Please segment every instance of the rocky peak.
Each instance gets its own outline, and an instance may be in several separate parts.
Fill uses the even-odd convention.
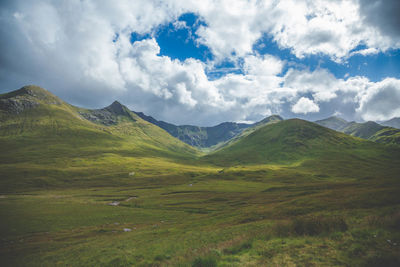
[[[130,113],[128,108],[120,103],[121,102],[115,101],[112,104],[105,108],[108,111],[113,114],[118,115],[125,116],[129,116],[130,118]]]
[[[34,85],[28,85],[30,86],[25,86],[17,90],[4,94],[0,95],[0,109],[8,113],[18,114],[28,109],[34,108],[40,104],[54,104],[59,105],[63,103],[59,98],[42,88]]]

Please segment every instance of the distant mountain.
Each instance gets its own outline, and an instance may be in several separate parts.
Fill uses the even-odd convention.
[[[365,139],[370,139],[374,134],[383,129],[387,127],[380,125],[376,122],[368,121],[369,122],[361,123],[353,122],[349,122],[341,131],[347,134]]]
[[[351,122],[347,122],[346,120],[336,117],[332,117],[325,119],[316,121],[315,123],[328,128],[351,135],[357,137],[381,143],[400,144],[400,130],[389,127],[383,126],[375,122],[370,121],[363,123]]]
[[[341,131],[347,126],[349,122],[341,118],[334,116],[328,118],[327,119],[316,121],[316,123],[327,128],[329,128],[337,131]]]
[[[138,116],[145,120],[154,124],[165,130],[173,136],[190,145],[203,148],[214,146],[230,140],[236,136],[242,133],[243,131],[256,125],[260,125],[265,124],[271,121],[282,120],[282,118],[276,115],[270,116],[259,122],[254,124],[250,124],[230,122],[225,122],[215,126],[209,127],[202,127],[189,125],[185,125],[177,126],[173,124],[162,121],[159,121],[150,116],[148,116],[141,112],[135,112]]]
[[[382,125],[395,128],[400,129],[400,117],[396,117],[398,118],[393,118],[387,121],[384,121],[380,123]]]
[[[267,117],[260,121],[254,124],[250,127],[246,129],[245,129],[240,133],[232,138],[224,142],[222,142],[218,144],[213,147],[213,150],[217,150],[230,145],[230,144],[234,143],[243,138],[249,135],[258,129],[270,124],[276,123],[284,120],[283,119],[283,118],[278,115],[272,115],[268,117]]]
[[[243,137],[217,151],[206,156],[205,158],[218,164],[227,165],[255,164],[293,162],[314,159],[321,161],[333,159],[341,155],[342,158],[346,157],[350,158],[357,153],[363,156],[373,155],[374,151],[379,145],[361,140],[345,134],[327,128],[314,123],[298,119],[289,119],[260,127],[250,134]]]

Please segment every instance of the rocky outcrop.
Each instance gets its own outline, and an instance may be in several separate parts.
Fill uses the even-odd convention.
[[[109,111],[105,109],[97,109],[99,110],[95,110],[88,112],[79,112],[81,116],[90,121],[96,123],[103,124],[107,126],[113,125],[117,124],[117,116],[116,116]]]
[[[132,115],[128,108],[121,104],[117,101],[114,101],[111,105],[107,107],[102,109],[90,110],[83,112],[79,112],[81,116],[90,121],[96,123],[102,124],[107,126],[114,125],[118,123],[118,116],[123,116],[133,121],[137,121],[136,120]]]
[[[8,99],[0,99],[0,110],[2,110],[8,113],[15,114],[19,114],[28,109],[30,109],[40,104],[36,101],[23,99],[10,98]]]
[[[44,89],[37,86],[25,86],[15,91],[8,93],[0,95],[0,110],[4,111],[11,114],[18,114],[28,109],[32,109],[40,104],[45,104],[60,105],[63,103],[60,99]]]

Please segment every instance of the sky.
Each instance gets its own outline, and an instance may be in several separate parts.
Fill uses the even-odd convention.
[[[400,15],[400,1],[396,0],[218,0],[117,0],[113,1],[103,0],[1,0],[0,5],[0,93],[11,91],[28,84],[41,86],[72,104],[88,108],[102,108],[117,100],[132,109],[171,123],[210,126],[227,121],[254,122],[273,114],[278,114],[285,118],[320,119],[335,115],[351,121],[381,121],[400,116]]]

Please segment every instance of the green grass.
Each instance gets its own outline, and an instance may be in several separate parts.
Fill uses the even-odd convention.
[[[1,117],[0,142],[0,256],[1,266],[398,266],[400,262],[400,164],[399,149],[395,146],[382,145],[347,136],[301,120],[289,120],[259,128],[218,151],[205,155],[175,139],[162,130],[138,118],[118,117],[118,124],[110,126],[92,123],[78,116],[78,108],[63,103],[40,106],[17,115],[3,113]]]

